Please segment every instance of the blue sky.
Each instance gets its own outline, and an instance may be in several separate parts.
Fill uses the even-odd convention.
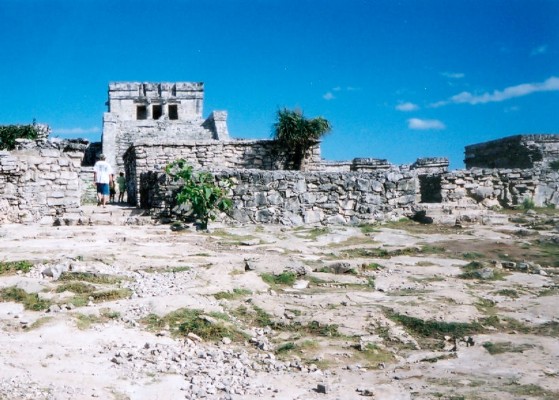
[[[278,108],[299,108],[307,117],[324,116],[334,128],[323,140],[322,155],[327,160],[349,160],[355,157],[385,158],[394,164],[411,163],[418,157],[443,156],[450,158],[452,168],[462,168],[464,146],[520,133],[559,133],[559,0],[216,0],[212,1],[84,0],[0,0],[0,124],[31,123],[33,119],[50,125],[55,136],[100,139],[109,81],[169,82],[200,81],[205,83],[204,117],[214,110],[227,110],[230,135],[236,138],[269,138]]]

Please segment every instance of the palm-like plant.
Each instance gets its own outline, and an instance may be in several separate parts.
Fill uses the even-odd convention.
[[[286,169],[290,166],[297,170],[301,169],[307,151],[323,136],[331,130],[331,125],[326,119],[319,117],[308,119],[303,116],[302,112],[283,109],[277,111],[277,121],[274,125],[274,138],[282,149],[286,152]]]

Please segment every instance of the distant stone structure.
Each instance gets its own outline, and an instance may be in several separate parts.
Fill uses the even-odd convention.
[[[204,95],[204,84],[199,82],[153,83],[125,82],[114,82],[109,84],[108,95],[108,112],[104,113],[103,122],[102,147],[108,161],[118,170],[124,170],[123,156],[127,149],[135,142],[143,140],[173,140],[177,141],[186,140],[229,140],[227,125],[227,113],[223,111],[213,111],[205,121],[202,116]]]
[[[519,135],[511,136],[487,142],[466,146],[465,151],[465,164],[467,169],[476,167],[485,168],[530,168],[546,166],[553,161],[559,160],[559,135],[555,134],[541,134],[537,135]]]

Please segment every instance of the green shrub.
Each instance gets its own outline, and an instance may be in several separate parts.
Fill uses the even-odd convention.
[[[277,275],[272,274],[268,273],[262,273],[261,277],[263,281],[271,285],[281,285],[290,286],[294,284],[297,277],[296,273],[290,272],[282,272],[281,274]]]
[[[535,208],[535,204],[532,198],[524,198],[523,203],[522,201],[521,208],[524,210],[531,210]]]
[[[231,185],[231,180],[223,180],[217,184],[214,176],[208,172],[194,172],[193,167],[187,164],[185,160],[181,159],[167,165],[165,172],[171,177],[173,182],[181,183],[180,189],[176,196],[177,205],[184,205],[188,206],[190,214],[199,221],[201,229],[207,229],[208,222],[215,219],[217,215],[217,211],[226,211],[232,207],[232,201],[227,197],[227,193]]]
[[[549,163],[549,167],[554,170],[557,171],[559,171],[559,159],[558,159]]]

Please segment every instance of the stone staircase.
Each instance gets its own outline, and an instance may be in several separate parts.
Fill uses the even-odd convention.
[[[68,212],[61,216],[55,218],[54,225],[140,225],[153,224],[154,222],[148,211],[131,206],[118,204],[109,204],[105,207],[87,204],[72,212]]]

